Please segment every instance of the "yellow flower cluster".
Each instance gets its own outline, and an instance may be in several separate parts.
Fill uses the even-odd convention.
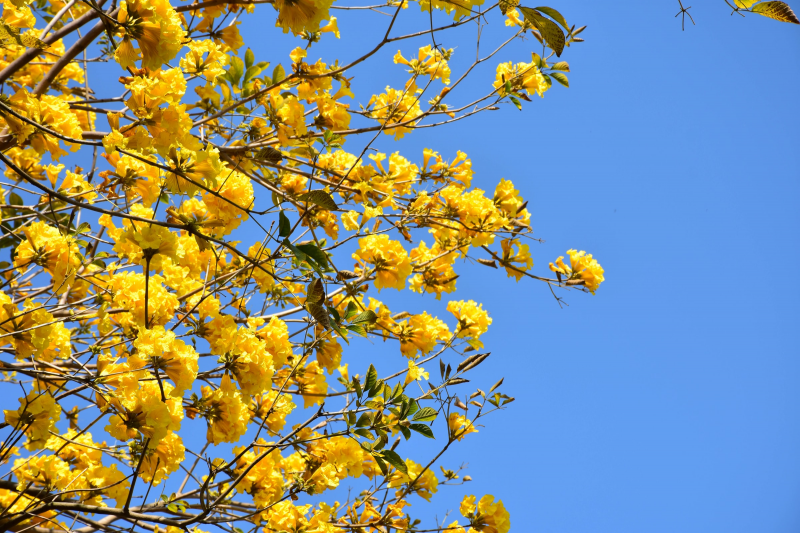
[[[550,86],[537,65],[535,59],[530,63],[526,63],[522,62],[514,64],[513,62],[502,63],[497,66],[496,75],[496,79],[493,85],[499,95],[507,95],[506,83],[510,84],[512,91],[524,90],[530,95],[537,94],[542,98]]]
[[[203,396],[202,401],[209,412],[207,416],[208,423],[207,440],[215,445],[224,442],[235,443],[246,431],[251,415],[248,406],[244,403],[242,395],[230,378],[227,374],[221,380],[220,387],[215,390],[210,387],[202,387]]]
[[[26,434],[28,441],[24,444],[27,450],[36,450],[44,448],[51,437],[50,432],[55,428],[55,424],[60,417],[61,407],[48,391],[33,391],[26,396],[19,399],[20,407],[16,410],[4,410],[4,422],[16,430],[22,431]]]
[[[35,222],[23,231],[26,238],[16,249],[14,260],[14,265],[20,274],[25,273],[29,267],[37,265],[42,267],[52,276],[55,294],[62,294],[73,284],[77,270],[81,262],[78,246],[73,239],[62,234],[62,232],[44,222]]]
[[[488,312],[482,309],[482,304],[477,304],[473,300],[465,301],[452,301],[448,303],[447,310],[453,314],[458,321],[456,336],[460,338],[467,338],[469,345],[478,350],[484,345],[479,340],[480,336],[486,332],[491,324],[493,320],[488,316]]]
[[[421,437],[450,446],[482,428],[489,409],[474,411],[441,391],[463,380],[464,364],[452,373],[450,349],[462,356],[481,348],[492,319],[480,303],[453,295],[446,307],[455,319],[443,320],[415,306],[394,312],[372,296],[388,287],[437,298],[455,293],[462,263],[504,268],[510,278],[533,278],[528,205],[510,180],[502,179],[491,194],[466,152],[441,153],[430,147],[413,156],[381,145],[421,129],[459,121],[514,94],[544,94],[553,77],[542,59],[498,65],[492,93],[472,103],[462,100],[464,81],[450,50],[433,43],[392,56],[403,78],[359,105],[351,67],[384,55],[369,53],[345,63],[316,46],[341,36],[332,0],[276,0],[268,2],[174,2],[170,0],[124,0],[104,6],[65,0],[4,0],[2,10],[0,68],[6,90],[0,97],[0,139],[7,181],[0,189],[6,257],[0,301],[0,346],[10,359],[1,382],[23,389],[19,402],[4,406],[3,419],[10,434],[0,448],[7,484],[0,488],[0,529],[40,530],[103,522],[104,515],[158,532],[162,500],[169,510],[167,533],[180,533],[176,524],[248,521],[266,532],[311,533],[426,529],[406,512],[416,496],[431,501],[439,486],[434,464],[406,458]],[[463,520],[448,527],[458,533],[508,533],[508,514],[499,500],[470,497],[462,501]],[[259,8],[292,43],[283,58],[261,57],[266,51],[245,46],[245,20]],[[570,267],[560,257],[551,267],[565,284],[597,290],[604,272],[591,255],[570,250]],[[349,364],[348,347],[378,340],[399,345],[399,367],[377,354],[369,370]],[[422,11],[443,10],[459,25],[478,16],[485,0],[418,0]],[[301,501],[352,483],[373,487],[347,503]],[[477,390],[465,402],[502,408],[512,399],[494,390],[491,398]],[[529,29],[517,10],[507,10],[509,24]],[[186,475],[177,495],[157,497],[157,485],[173,490]],[[109,85],[88,72],[101,63]],[[394,28],[380,46],[405,39]],[[376,141],[352,146],[354,136],[365,135]],[[205,423],[206,440],[188,437]],[[179,500],[199,493],[201,507]],[[409,3],[389,1],[398,16]],[[458,479],[458,473],[442,468],[446,481]]]
[[[567,252],[570,258],[570,267],[563,262],[564,257],[560,255],[555,264],[550,263],[549,267],[552,271],[568,277],[567,285],[571,281],[584,286],[593,294],[604,280],[604,270],[591,255],[584,252],[572,249]]]
[[[168,0],[133,0],[122,2],[116,19],[124,30],[124,37],[115,54],[115,59],[124,68],[130,68],[141,58],[141,68],[156,69],[175,58],[183,44],[184,33],[179,15],[171,6]],[[134,39],[140,48],[136,49],[133,44]]]
[[[411,132],[416,119],[423,113],[420,106],[417,86],[411,81],[403,91],[386,86],[386,92],[372,97],[369,102],[369,106],[373,109],[370,116],[378,120],[383,126],[383,132],[388,135],[393,135],[396,141],[403,138],[405,134]]]
[[[375,285],[379,290],[385,288],[393,288],[400,290],[405,289],[405,282],[412,270],[411,261],[409,255],[398,241],[391,240],[387,234],[369,236],[359,240],[359,249],[352,255],[360,264],[362,270],[366,270],[370,264],[374,267]]]
[[[394,57],[394,64],[403,64],[409,66],[409,73],[416,75],[423,75],[430,76],[431,80],[437,79],[441,79],[443,84],[448,85],[450,82],[450,78],[451,71],[447,61],[452,53],[452,49],[443,52],[437,49],[433,49],[430,44],[419,49],[418,58],[410,61],[403,57],[399,50]]]
[[[114,413],[109,419],[109,423],[105,428],[110,435],[119,440],[126,441],[141,436],[149,442],[148,448],[154,448],[167,436],[180,429],[181,424],[184,414],[180,399],[171,395],[173,388],[169,383],[158,380],[138,382],[139,387],[118,388],[113,396],[109,397],[108,401]]]
[[[174,383],[174,387],[170,393],[171,397],[182,397],[185,391],[191,389],[198,372],[198,354],[193,348],[176,338],[174,332],[167,330],[162,326],[157,326],[151,329],[139,331],[138,335],[133,344],[137,357],[149,362],[156,371],[163,372]]]
[[[494,496],[488,495],[484,495],[476,504],[476,498],[473,494],[465,497],[461,502],[460,509],[462,516],[469,519],[471,527],[470,533],[476,532],[487,533],[508,533],[510,529],[510,523],[509,514],[504,507],[501,501],[494,502]]]

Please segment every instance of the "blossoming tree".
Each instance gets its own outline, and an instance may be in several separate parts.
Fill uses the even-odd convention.
[[[472,163],[466,154],[377,152],[375,144],[462,119],[509,101],[518,107],[557,84],[568,85],[569,64],[559,58],[582,32],[551,7],[524,7],[511,0],[485,6],[483,0],[418,0],[426,24],[406,35],[394,28],[415,9],[412,2],[392,0],[377,6],[333,6],[331,0],[209,0],[173,5],[167,0],[2,0],[0,74],[0,160],[3,166],[0,246],[8,259],[0,265],[0,336],[3,416],[0,438],[0,529],[15,531],[230,531],[298,532],[400,531],[509,532],[510,519],[501,501],[481,490],[461,493],[460,518],[433,524],[409,517],[407,506],[470,478],[443,463],[446,451],[477,429],[478,421],[512,401],[498,383],[485,391],[471,389],[465,376],[489,356],[480,340],[493,320],[480,303],[455,297],[459,265],[470,261],[552,289],[594,293],[603,281],[603,270],[591,255],[572,249],[539,272],[533,270],[528,209],[511,181],[501,180],[491,193],[472,186]],[[315,58],[327,41],[340,38],[335,9],[344,17],[359,7],[389,14],[383,39],[364,45],[363,55],[329,64]],[[451,50],[439,46],[444,34],[468,23],[479,27],[492,21],[506,25],[509,39],[461,72],[450,72]],[[347,75],[381,49],[392,47],[408,81],[374,96],[360,109],[351,102],[359,80]],[[391,310],[376,298],[381,290],[410,291],[447,299],[447,317]],[[238,26],[257,22],[298,40],[288,57],[264,57],[268,51],[246,48]],[[395,361],[393,370],[379,374],[374,365],[350,369],[343,354],[366,337]],[[733,10],[798,22],[783,2],[733,1]],[[475,65],[496,60],[496,78],[469,82],[487,87],[481,98],[458,100]],[[537,50],[529,63],[499,62],[505,45],[527,35]],[[91,88],[91,73],[99,62],[115,66],[120,79]]]

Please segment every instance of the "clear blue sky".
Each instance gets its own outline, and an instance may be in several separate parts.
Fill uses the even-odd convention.
[[[561,1],[551,4],[577,25],[587,24],[586,43],[567,50],[563,58],[572,65],[571,89],[556,87],[518,112],[513,106],[444,128],[418,132],[395,144],[382,138],[376,147],[421,161],[422,147],[431,147],[451,159],[459,148],[473,159],[476,186],[491,190],[501,177],[513,180],[529,203],[535,236],[546,241],[531,248],[539,272],[570,247],[589,251],[605,266],[607,280],[594,297],[577,292],[566,295],[568,307],[561,310],[543,284],[517,283],[483,267],[461,266],[457,297],[482,301],[495,321],[483,340],[494,355],[481,366],[476,385],[486,387],[505,375],[504,391],[518,398],[508,410],[489,419],[486,429],[467,438],[444,463],[450,467],[469,461],[473,485],[443,493],[438,510],[455,509],[466,489],[501,497],[512,515],[512,531],[588,533],[791,533],[800,531],[800,363],[795,265],[799,263],[800,134],[797,88],[800,83],[800,27],[756,17],[731,17],[723,0],[698,1],[691,11],[698,25],[681,32],[677,1]],[[382,17],[339,12],[343,37],[322,57],[347,61],[383,35]],[[272,8],[260,5],[264,18],[243,17],[242,31],[260,61],[286,57],[291,42],[277,35]],[[407,75],[391,61],[396,45],[355,71],[354,90],[362,97],[403,83]],[[530,61],[531,41],[516,43],[475,75],[475,94],[489,91],[497,61]],[[475,56],[473,26],[443,39],[444,46],[457,48],[452,63],[456,74]],[[362,372],[370,361],[381,366],[386,349],[397,366],[396,346],[356,345],[350,372]],[[393,309],[430,310],[444,317],[444,300],[381,293]],[[118,90],[118,70],[97,65],[92,85]],[[485,49],[511,33],[495,15],[483,36]],[[418,6],[412,4],[399,23],[400,29],[419,29]],[[400,46],[407,58],[429,41],[423,39]],[[317,45],[308,56],[314,62],[324,47]],[[359,140],[345,146],[355,152]],[[196,420],[198,437],[205,432]]]
[[[571,89],[555,88],[518,112],[512,106],[455,126],[414,134],[400,143],[384,143],[379,147],[412,156],[428,146],[451,156],[460,148],[473,158],[477,186],[491,189],[501,177],[512,179],[529,201],[535,235],[547,241],[531,248],[539,269],[572,247],[592,252],[606,269],[607,279],[596,295],[568,294],[569,308],[560,309],[544,286],[485,276],[487,269],[462,267],[458,296],[483,302],[495,321],[484,341],[494,355],[481,367],[483,386],[505,375],[505,390],[518,398],[509,410],[493,418],[479,435],[470,435],[446,464],[468,461],[477,492],[487,489],[504,500],[512,515],[512,531],[625,533],[732,532],[790,533],[800,531],[800,353],[798,346],[797,280],[800,180],[797,90],[800,80],[800,27],[756,17],[731,16],[723,1],[695,2],[692,12],[698,25],[681,32],[677,0],[604,2],[578,1],[551,3],[572,23],[587,24],[586,43],[568,50],[563,57],[572,65]],[[356,91],[401,84],[405,74],[389,60],[398,47],[392,47],[355,77]],[[354,57],[353,33],[365,36],[360,46],[379,37],[380,27],[346,23],[343,15],[339,58]],[[476,77],[490,84],[497,61],[529,61],[533,43],[516,43]],[[442,43],[457,47],[453,69],[474,57],[474,28]],[[434,300],[384,296],[394,307],[437,308]],[[494,17],[484,35],[485,49],[509,33]],[[401,46],[406,57],[425,40]],[[451,500],[454,509],[463,491],[454,491]]]

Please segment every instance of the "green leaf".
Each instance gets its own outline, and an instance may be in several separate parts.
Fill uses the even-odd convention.
[[[371,388],[369,389],[368,394],[369,397],[373,397],[379,394],[383,389],[385,384],[382,380],[378,380],[375,385]]]
[[[358,419],[356,423],[355,424],[356,427],[368,427],[372,424],[372,420],[370,414],[368,413],[363,413]]]
[[[760,0],[734,0],[734,2],[737,6],[738,7],[745,9],[749,8],[754,4]]]
[[[564,34],[560,27],[556,23],[549,19],[542,16],[539,12],[534,9],[525,7],[519,7],[524,16],[533,26],[537,28],[551,49],[560,57],[563,51],[566,42]]]
[[[371,364],[368,370],[366,380],[364,386],[365,390],[371,390],[375,385],[378,379],[378,375],[374,365]]]
[[[373,456],[381,471],[384,476],[388,474],[388,469],[385,463],[379,456],[375,455],[376,456]]]
[[[259,151],[252,157],[258,161],[265,161],[274,165],[276,165],[283,160],[283,155],[280,150],[276,150],[276,149],[270,146],[266,146]]]
[[[518,110],[522,111],[522,106],[519,100],[519,99],[512,95],[509,98],[514,105],[518,108]]]
[[[250,86],[250,81],[261,73],[265,69],[269,66],[269,62],[260,62],[247,68],[246,72],[245,72],[243,84]]]
[[[789,23],[800,24],[800,19],[796,16],[791,8],[786,3],[778,1],[769,1],[755,5],[751,11],[760,15],[780,21]]]
[[[570,68],[568,63],[566,61],[562,61],[556,63],[550,67],[553,70],[568,72],[570,72]]]
[[[557,22],[567,31],[570,29],[564,17],[557,10],[547,7],[536,7],[535,9],[540,12],[548,16]]]
[[[398,470],[408,475],[408,470],[406,464],[398,454],[392,450],[385,450],[381,453],[384,459]]]
[[[438,414],[436,410],[430,407],[424,407],[414,414],[412,420],[419,422],[427,422],[435,420]]]
[[[254,63],[254,55],[251,49],[247,48],[245,55],[245,65],[248,70]]]
[[[306,304],[321,304],[326,298],[325,292],[323,284],[321,280],[315,278],[307,285],[306,300]]]
[[[327,257],[323,251],[319,249],[316,245],[309,243],[305,244],[300,244],[295,247],[306,255],[310,257],[318,264],[323,268],[327,266]]]
[[[345,320],[348,320],[357,313],[358,309],[358,306],[351,300],[348,304],[348,305],[345,311],[344,316]]]
[[[568,79],[566,75],[560,72],[553,72],[549,74],[551,75],[550,76],[557,81],[562,85],[568,88],[569,84]]]
[[[346,332],[339,323],[338,317],[334,316],[334,320],[330,322],[330,326],[334,329],[341,339],[345,341],[345,343],[349,345],[349,340],[348,340]],[[328,307],[328,311],[330,312],[332,308]]]
[[[291,224],[288,218],[281,209],[279,216],[279,225],[278,223],[279,235],[281,237],[288,237],[291,233]]]
[[[238,86],[241,79],[244,73],[244,65],[241,59],[235,56],[234,55],[231,59],[230,67],[228,71],[233,86]]]
[[[313,203],[329,211],[337,210],[338,206],[330,195],[326,192],[322,190],[315,190],[299,195],[298,200],[309,202]]]
[[[409,427],[410,429],[419,433],[428,438],[435,439],[434,435],[431,428],[425,424],[419,423],[412,423]]]
[[[374,435],[368,430],[363,428],[360,428],[353,431],[353,433],[354,433],[365,438],[367,438],[371,440],[374,439]]]
[[[405,440],[409,440],[411,436],[411,433],[409,429],[403,426],[398,426],[405,439]]]
[[[279,83],[285,79],[286,75],[282,65],[278,64],[273,70],[272,78],[273,84]]]
[[[23,201],[22,199],[17,193],[11,192],[8,197],[9,201],[8,199],[10,205],[23,205]]]
[[[354,324],[366,323],[373,324],[377,321],[378,317],[372,310],[365,310],[354,318],[351,323]]]
[[[348,325],[344,327],[350,331],[358,335],[363,337],[367,337],[367,335],[366,331],[363,327],[355,325]]]
[[[363,395],[363,392],[360,381],[354,377],[352,381],[352,384],[354,389],[356,393],[359,398]]]
[[[318,304],[313,303],[311,304],[307,303],[306,306],[307,311],[316,319],[318,323],[324,327],[324,328],[329,329],[331,325],[328,314],[323,306]]]

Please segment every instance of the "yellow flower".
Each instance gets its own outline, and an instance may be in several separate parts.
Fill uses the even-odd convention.
[[[165,289],[162,284],[163,278],[157,275],[151,275],[149,278],[147,302],[145,300],[145,275],[138,273],[126,271],[114,275],[110,278],[107,288],[111,291],[114,306],[125,309],[130,312],[114,315],[115,319],[122,325],[127,328],[135,326],[141,329],[145,327],[145,304],[147,303],[148,321],[148,326],[152,327],[165,324],[174,318],[178,302],[176,296]]]
[[[96,489],[103,488],[102,494],[106,497],[115,501],[115,506],[121,508],[127,500],[127,496],[129,492],[130,483],[127,479],[127,474],[117,469],[117,464],[113,464],[109,467],[97,464],[90,467],[85,474],[86,480],[89,486]]]
[[[254,504],[259,507],[266,507],[280,500],[284,491],[284,478],[280,470],[281,462],[281,455],[276,449],[270,450],[266,448],[267,444],[263,439],[259,439],[252,448],[235,447],[232,452],[238,457],[233,472],[238,476],[244,473],[244,476],[234,489],[239,493],[245,493],[252,496]]]
[[[32,486],[36,486],[41,488],[62,490],[71,484],[78,474],[74,474],[70,471],[69,466],[66,462],[54,456],[43,456],[39,455],[26,459],[17,459],[14,463],[14,472],[18,480],[20,487]]]
[[[10,341],[14,347],[15,357],[19,360],[24,360],[32,357],[39,361],[50,362],[56,357],[67,360],[71,354],[71,331],[60,321],[56,321],[53,315],[44,308],[30,300],[26,300],[23,311],[19,313],[8,296],[0,292],[1,317],[0,330],[3,334],[13,334],[2,343]]]
[[[412,480],[416,480],[410,492],[417,494],[427,501],[438,491],[438,480],[431,469],[426,469],[423,473],[423,467],[410,459],[406,459],[405,463],[407,467],[408,475],[398,470],[391,476],[388,486],[392,488],[407,486]],[[399,490],[395,492],[398,496],[403,492]]]
[[[214,36],[214,40],[218,43],[222,41],[228,49],[225,51],[233,51],[234,53],[244,45],[244,42],[239,31],[238,27],[241,23],[241,21],[236,21],[235,23],[228,26],[219,32],[219,37]]]
[[[185,447],[181,438],[177,433],[170,432],[154,446],[152,444],[144,451],[145,455],[139,475],[139,477],[147,483],[151,483],[156,486],[163,480],[169,478],[169,475],[178,470],[185,457]],[[134,446],[132,443],[132,464],[136,465],[137,455],[143,453],[139,450],[137,454]]]
[[[517,239],[505,239],[501,241],[502,255],[502,259],[501,264],[505,267],[508,277],[514,277],[518,282],[523,276],[522,271],[530,270],[533,266],[533,261],[530,255],[528,245],[521,245]]]
[[[8,103],[15,108],[16,112],[64,136],[75,139],[81,139],[83,129],[78,118],[65,100],[57,96],[47,95],[36,96],[21,87],[16,93],[9,98]],[[48,151],[53,159],[57,160],[67,153],[59,146],[59,139],[7,113],[3,119],[19,144],[29,141],[34,150],[40,155]],[[77,150],[81,145],[64,142],[73,150]]]
[[[139,58],[139,53],[133,49],[132,40],[136,40],[141,50],[142,68],[157,69],[174,58],[183,45],[184,33],[179,15],[170,5],[168,0],[134,0],[121,2],[117,19],[124,31],[124,37],[120,47],[116,50],[115,59],[124,68],[134,67],[134,62]]]
[[[493,199],[494,204],[508,217],[516,217],[521,214],[520,209],[524,203],[523,199],[519,195],[519,191],[515,189],[513,182],[509,180],[501,179],[496,187]]]
[[[336,17],[331,17],[328,23],[324,26],[319,29],[320,33],[324,33],[329,32],[333,33],[337,39],[340,38],[340,30],[339,30]]]
[[[437,241],[432,248],[428,248],[424,241],[420,241],[419,246],[411,251],[410,257],[414,264],[417,271],[422,273],[414,275],[410,281],[410,289],[417,293],[427,292],[435,294],[437,299],[441,298],[442,293],[451,293],[455,291],[457,275],[452,268],[457,256],[455,252],[444,253]]]
[[[81,262],[77,243],[70,237],[64,235],[57,229],[44,222],[36,221],[23,230],[26,239],[17,247],[14,259],[14,265],[20,274],[24,273],[31,265],[39,265],[53,277],[54,294],[61,294],[68,290],[74,281],[77,270]]]
[[[185,391],[191,388],[198,371],[198,355],[194,349],[175,337],[175,333],[166,329],[162,326],[157,326],[148,330],[140,330],[136,339],[133,344],[137,351],[137,356],[149,362],[156,369],[163,373],[175,383],[175,387],[169,394],[174,397],[181,397]]]
[[[91,204],[94,203],[94,200],[97,196],[95,189],[91,184],[86,181],[83,175],[67,171],[64,179],[58,190],[68,193],[68,195],[81,201],[86,201]]]
[[[358,240],[358,249],[352,256],[361,264],[361,268],[367,268],[366,265],[370,264],[375,266],[375,286],[379,290],[387,287],[401,290],[405,287],[406,279],[411,273],[411,261],[402,245],[396,241],[390,240],[388,235],[383,234],[379,235],[371,235]]]
[[[159,225],[123,218],[124,231],[113,237],[117,243],[114,247],[114,251],[133,262],[144,266],[148,263],[146,258],[150,258],[149,266],[151,270],[161,270],[163,261],[167,258],[176,259],[178,236],[169,229]],[[140,204],[134,204],[129,211],[131,215],[147,219],[153,219],[153,210]]]
[[[2,21],[12,27],[21,28],[33,28],[36,23],[36,19],[29,6],[25,2],[13,1],[5,1],[2,16]]]
[[[259,266],[253,266],[249,273],[253,280],[259,287],[259,291],[263,293],[269,292],[275,286],[274,267],[273,262],[269,259],[271,255],[271,249],[263,247],[261,243],[254,243],[248,250],[248,256],[257,262]]]
[[[83,433],[79,435],[75,429],[69,428],[62,438],[55,437],[50,439],[46,447],[50,450],[54,452],[58,451],[58,457],[76,466],[81,469],[96,465],[101,463],[103,453],[99,447],[105,446],[105,443],[99,444],[95,443],[92,439],[91,433]]]
[[[566,266],[563,261],[563,255],[556,260],[556,264],[550,263],[549,267],[552,271],[567,276],[567,285],[584,285],[588,290],[594,294],[598,287],[604,280],[604,270],[590,254],[586,255],[584,251],[577,251],[572,249],[567,252],[570,257],[570,267]]]
[[[297,35],[304,31],[309,32],[315,32],[319,30],[320,22],[329,19],[329,9],[334,0],[275,0],[273,6],[278,12],[278,18],[276,22],[276,26],[281,27],[284,33],[292,32]]]
[[[217,226],[212,233],[218,236],[226,235],[234,230],[243,222],[248,220],[249,216],[245,209],[251,209],[255,200],[252,183],[248,177],[240,172],[224,168],[219,178],[219,185],[213,188],[217,194],[213,195],[209,193],[203,194],[203,200],[207,208],[208,215]]]
[[[424,371],[424,368],[417,366],[413,361],[409,360],[408,363],[408,369],[405,381],[403,386],[406,386],[413,381],[417,381],[424,378],[426,381],[429,377],[429,373]]]
[[[342,346],[334,339],[326,338],[320,340],[316,348],[316,358],[318,363],[327,369],[328,374],[332,374],[339,366],[342,358]]]
[[[491,324],[493,320],[488,316],[488,312],[482,309],[482,304],[477,304],[473,300],[465,301],[452,301],[448,303],[447,310],[453,314],[458,320],[457,337],[462,338],[469,338],[468,343],[474,348],[478,349],[483,347],[483,344],[478,340],[482,334],[486,332]]]
[[[228,374],[226,374],[221,378],[220,387],[215,390],[210,387],[202,387],[203,396],[201,402],[207,413],[206,417],[208,422],[207,440],[215,445],[222,442],[235,443],[247,430],[247,426],[250,420],[251,414],[240,393]]]
[[[497,66],[496,75],[496,80],[493,85],[497,90],[498,94],[502,96],[506,95],[506,82],[510,83],[512,90],[526,90],[529,95],[538,94],[543,97],[545,93],[550,87],[534,60],[530,63],[519,62],[515,66],[512,62],[502,63]]]
[[[250,328],[239,328],[234,331],[230,332],[224,358],[226,366],[233,374],[241,387],[243,394],[250,395],[262,393],[270,389],[274,372],[272,356],[266,342],[257,335],[255,331]],[[217,346],[217,350],[221,347]]]
[[[477,433],[478,431],[475,426],[474,423],[462,415],[454,412],[450,414],[448,421],[448,426],[451,435],[460,441],[465,436],[470,433]]]
[[[444,11],[447,13],[453,13],[454,20],[473,15],[478,12],[477,7],[483,4],[485,0],[420,0],[419,3],[422,11],[431,11],[431,4],[435,9]]]
[[[415,75],[425,75],[430,76],[431,80],[440,79],[447,86],[450,82],[449,78],[451,71],[447,62],[453,51],[452,49],[442,51],[435,49],[430,45],[427,45],[419,49],[418,58],[410,61],[404,58],[399,50],[393,59],[395,64],[403,64],[410,67],[408,72]]]
[[[460,511],[462,515],[469,520],[472,527],[470,533],[476,532],[487,533],[508,533],[510,529],[510,516],[504,507],[501,500],[494,502],[494,497],[490,495],[485,495],[476,503],[476,498],[473,494],[464,498],[460,506]]]
[[[424,312],[419,315],[414,315],[406,321],[398,323],[394,331],[401,344],[401,353],[407,358],[416,358],[418,354],[425,355],[434,349],[438,341],[447,341],[451,335],[447,325],[439,319]]]
[[[341,219],[345,229],[348,231],[357,231],[359,228],[358,219],[359,213],[351,210],[346,212],[341,215]]]
[[[369,106],[374,106],[369,116],[376,119],[385,126],[383,132],[389,135],[394,135],[395,140],[399,140],[407,133],[411,131],[414,120],[422,114],[416,86],[412,83],[404,90],[398,90],[387,86],[385,93],[373,96],[369,102]]]
[[[217,77],[225,72],[223,67],[228,64],[229,58],[227,54],[222,51],[221,47],[211,40],[193,40],[187,44],[190,50],[180,62],[180,69],[187,74],[204,76],[207,81],[214,85]],[[203,54],[207,54],[204,59]]]
[[[180,429],[184,413],[181,403],[181,399],[171,394],[173,387],[167,381],[139,381],[138,387],[131,389],[119,388],[108,400],[115,414],[110,418],[105,430],[113,437],[123,441],[130,440],[140,434],[150,441],[147,448],[154,448],[168,435]],[[163,388],[166,401],[162,401],[161,392]]]
[[[256,418],[265,419],[265,424],[272,433],[276,433],[282,430],[285,425],[286,418],[296,407],[288,394],[279,394],[278,391],[271,391],[259,396],[254,396],[251,408],[252,416]]]
[[[50,431],[54,430],[61,413],[61,407],[47,391],[38,392],[33,391],[26,396],[19,399],[20,407],[16,410],[4,410],[5,422],[13,429],[23,431],[28,439],[24,447],[29,450],[36,450],[44,448],[51,437]]]

